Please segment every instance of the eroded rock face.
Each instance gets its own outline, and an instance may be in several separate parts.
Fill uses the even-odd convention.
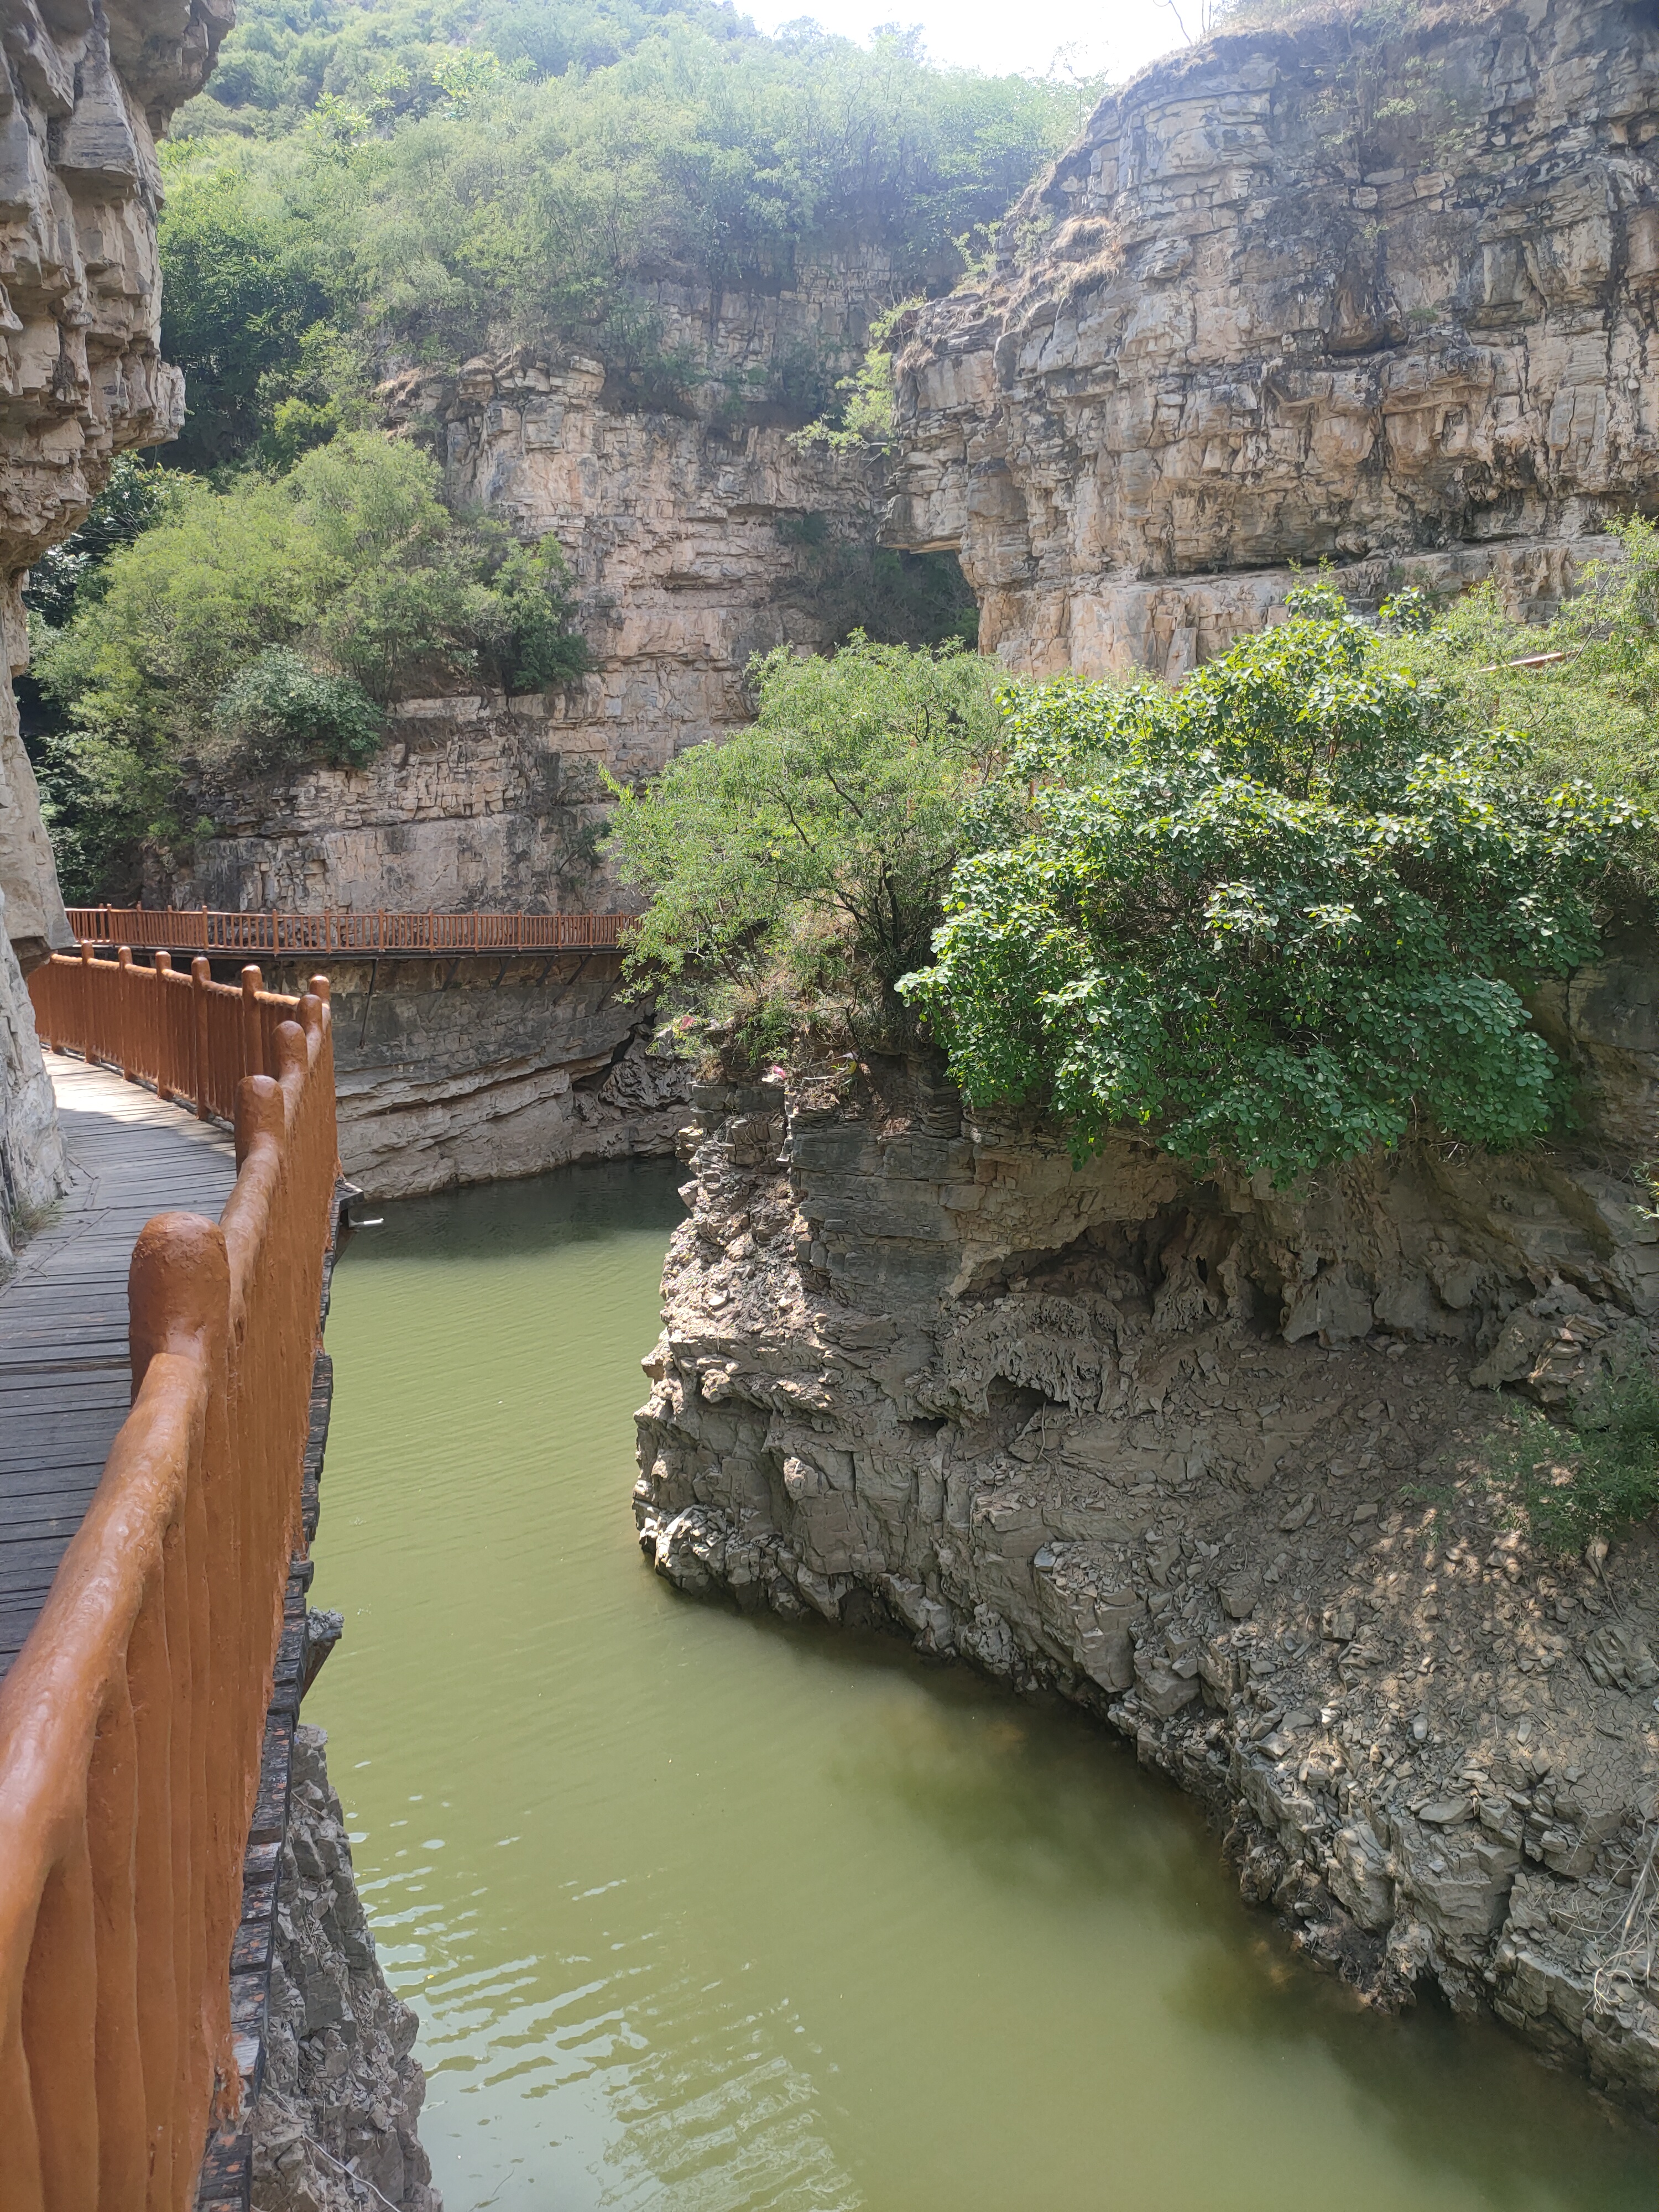
[[[344,1818],[325,1766],[326,1735],[303,1723],[295,1731],[289,1827],[279,1890],[264,2081],[252,2115],[253,2159],[252,2202],[258,2212],[357,2212],[375,2199],[398,2212],[442,2212],[416,2126],[426,2089],[423,2069],[411,2054],[419,2025],[415,2012],[395,1997],[384,1978],[355,1881]]]
[[[1175,678],[1269,617],[1293,580],[1286,564],[1331,559],[1352,598],[1373,602],[1404,580],[1452,588],[1492,575],[1522,611],[1549,610],[1596,543],[1606,517],[1650,501],[1659,480],[1653,329],[1659,273],[1659,23],[1634,0],[1490,0],[1474,8],[1425,7],[1413,30],[1388,15],[1219,35],[1106,96],[1079,140],[1010,213],[989,281],[926,308],[899,365],[897,490],[884,532],[894,546],[957,549],[981,607],[981,643],[1021,672],[1101,672],[1139,665]]]
[[[160,293],[155,228],[161,188],[155,143],[174,109],[202,85],[233,12],[228,0],[7,0],[0,21],[6,68],[0,70],[0,619],[9,673],[0,703],[0,890],[6,943],[0,945],[0,1267],[16,1222],[62,1190],[62,1166],[52,1105],[21,975],[70,939],[33,773],[21,747],[9,677],[27,662],[27,632],[19,592],[27,566],[82,521],[118,452],[170,436],[182,418],[182,379],[159,359]]]
[[[1489,2011],[1640,2106],[1659,2089],[1659,2007],[1620,1948],[1659,1821],[1659,1542],[1650,1524],[1600,1562],[1536,1558],[1478,1486],[1437,1504],[1504,1410],[1500,1384],[1563,1410],[1655,1351],[1659,1263],[1622,1092],[1601,1126],[1588,1097],[1585,1151],[1495,1160],[1429,1151],[1353,1168],[1291,1193],[1187,1170],[1127,1134],[1079,1170],[1052,1130],[966,1121],[950,1091],[896,1070],[872,1085],[701,1088],[687,1145],[692,1216],[671,1244],[649,1402],[641,1410],[635,1514],[647,1559],[685,1592],[897,1631],[1021,1689],[1049,1686],[1134,1739],[1140,1755],[1210,1805],[1249,1899],[1278,1907],[1298,1944],[1383,2004],[1431,1976],[1461,2011]],[[1605,1045],[1583,989],[1573,1052],[1582,1074]],[[1659,1086],[1648,1054],[1644,1111]]]
[[[684,1120],[690,1086],[686,1062],[653,1051],[650,1008],[621,999],[619,964],[614,954],[482,959],[368,963],[330,962],[335,1024],[339,1148],[343,1173],[375,1200],[534,1174],[571,1162],[670,1153]],[[306,986],[302,969],[283,966],[268,978],[276,988],[296,992]]]

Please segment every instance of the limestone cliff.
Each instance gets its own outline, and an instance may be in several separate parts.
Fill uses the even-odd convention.
[[[440,454],[450,497],[508,520],[527,538],[554,532],[569,560],[592,666],[585,679],[545,696],[407,702],[396,712],[389,748],[368,771],[313,770],[278,785],[200,792],[216,830],[173,874],[155,873],[146,898],[185,903],[586,908],[617,901],[588,859],[605,797],[600,769],[629,781],[657,771],[678,751],[746,720],[748,659],[781,642],[822,647],[846,626],[834,579],[873,541],[884,491],[880,457],[792,444],[799,414],[766,397],[799,357],[848,365],[896,282],[884,254],[851,251],[800,269],[768,294],[712,293],[702,281],[659,279],[638,301],[668,355],[697,361],[696,383],[646,407],[592,358],[527,348],[471,361],[456,374],[413,368],[391,378],[381,392],[387,422]]]
[[[201,86],[232,13],[228,0],[7,0],[0,21],[6,68],[0,70],[0,623],[11,674],[27,658],[21,586],[28,564],[79,524],[118,452],[169,436],[182,416],[182,381],[157,355],[160,301],[155,224],[161,186],[155,143],[175,107]],[[21,972],[70,940],[32,771],[22,750],[9,678],[0,700],[0,1268],[7,1262],[13,1226],[62,1190],[62,1163],[52,1103]]]
[[[574,1161],[672,1152],[690,1092],[685,1062],[653,1051],[650,1007],[622,1000],[617,957],[579,954],[463,961],[329,962],[334,1005],[339,1143],[343,1171],[374,1200],[538,1173]],[[287,963],[270,972],[274,988],[302,989],[306,969]]]
[[[1458,8],[1425,3],[1407,10],[1334,4],[1291,27],[1224,33],[1106,95],[1080,139],[1010,212],[985,279],[924,310],[898,365],[899,470],[884,535],[893,546],[957,549],[981,607],[981,644],[1021,672],[1099,672],[1139,664],[1175,678],[1269,616],[1291,580],[1287,564],[1331,560],[1351,597],[1373,602],[1403,579],[1451,589],[1492,575],[1522,610],[1552,606],[1609,515],[1651,504],[1659,487],[1654,316],[1659,276],[1659,21],[1640,0],[1498,0]]]
[[[1577,975],[1545,1014],[1583,1084],[1584,1148],[1493,1158],[1445,1146],[1352,1166],[1293,1193],[1224,1176],[1202,1180],[1128,1133],[1077,1170],[1058,1131],[964,1119],[956,1096],[912,1069],[696,1092],[689,1220],[671,1246],[651,1397],[641,1413],[636,1515],[647,1557],[686,1591],[893,1629],[1024,1689],[1049,1686],[1135,1740],[1140,1755],[1210,1805],[1250,1899],[1277,1905],[1299,1945],[1387,2004],[1431,1978],[1462,2012],[1489,2011],[1638,2105],[1659,2090],[1659,2021],[1648,1942],[1659,1907],[1653,1845],[1659,1831],[1659,1540],[1651,1524],[1607,1555],[1558,1563],[1532,1553],[1479,1486],[1452,1493],[1513,1385],[1555,1407],[1651,1352],[1659,1310],[1659,1245],[1638,1176],[1659,1115],[1659,990],[1650,947]]]

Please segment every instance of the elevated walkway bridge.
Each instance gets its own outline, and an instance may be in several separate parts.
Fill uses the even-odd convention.
[[[292,1737],[304,1664],[308,1479],[319,1464],[320,1322],[337,1199],[333,1057],[327,981],[295,997],[266,992],[256,968],[233,987],[170,964],[94,959],[88,944],[79,959],[55,957],[29,979],[38,1030],[49,1048],[72,1172],[69,1194],[28,1239],[0,1294],[0,2204],[6,2212],[225,2212],[248,2201],[246,2105],[257,2090]]]

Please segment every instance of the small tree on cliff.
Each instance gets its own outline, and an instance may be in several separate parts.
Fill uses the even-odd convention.
[[[954,641],[933,652],[872,643],[858,633],[834,656],[799,658],[782,647],[750,665],[760,702],[756,722],[723,744],[690,748],[643,793],[621,789],[611,836],[623,878],[652,894],[629,961],[634,978],[733,1025],[739,1046],[756,1059],[777,1052],[803,1021],[824,1016],[872,1045],[909,1026],[897,980],[926,957],[952,871],[966,844],[969,799],[983,787],[1000,730],[994,671]]]

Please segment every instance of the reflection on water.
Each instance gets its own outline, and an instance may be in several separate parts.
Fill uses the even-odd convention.
[[[678,1212],[672,1165],[629,1163],[386,1208],[386,1226],[354,1239],[337,1273],[330,1338],[338,1384],[325,1491],[317,1601],[344,1609],[348,1634],[307,1707],[324,1724],[387,1973],[421,2008],[430,2087],[423,2131],[450,2212],[1652,2212],[1652,2143],[1492,2033],[1431,2013],[1382,2021],[1290,1959],[1262,1919],[1244,1913],[1193,1809],[1074,1715],[1015,1703],[963,1671],[924,1668],[896,1643],[757,1620],[681,1599],[645,1570],[631,1541],[632,1427],[665,1239]]]

